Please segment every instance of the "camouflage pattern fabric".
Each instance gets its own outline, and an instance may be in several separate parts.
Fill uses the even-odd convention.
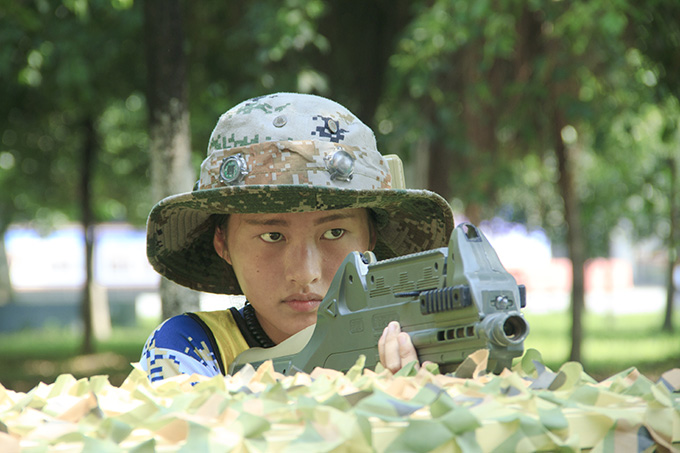
[[[358,147],[309,140],[307,141],[289,141],[260,143],[241,148],[214,151],[203,163],[199,185],[200,190],[224,187],[224,183],[219,178],[219,170],[224,159],[237,154],[242,154],[249,169],[244,181],[245,185],[290,184],[301,185],[324,186],[332,187],[340,183],[332,180],[326,166],[325,156],[332,156],[335,152],[344,151],[354,158],[355,166],[352,177],[352,182],[354,186],[366,189],[389,189],[391,178],[387,164],[379,153],[369,153]]]
[[[207,157],[201,166],[200,178],[194,191],[169,197],[158,203],[151,211],[147,224],[147,255],[151,264],[162,275],[180,284],[199,291],[241,295],[241,290],[231,267],[214,252],[212,241],[214,226],[210,219],[212,214],[302,212],[351,208],[369,208],[376,221],[377,244],[375,251],[378,260],[445,246],[453,228],[453,216],[449,204],[437,194],[424,190],[393,189],[389,166],[377,148],[373,132],[350,112],[339,104],[317,96],[289,93],[280,93],[245,101],[222,115],[210,138]]]
[[[497,375],[484,374],[487,351],[474,353],[455,375],[440,375],[436,370],[405,368],[395,375],[382,369],[365,370],[361,358],[347,374],[318,367],[313,373],[284,376],[274,372],[270,361],[255,370],[249,365],[233,376],[215,377],[180,375],[158,383],[149,383],[144,372],[136,368],[119,388],[111,385],[103,375],[77,380],[70,375],[61,375],[52,385],[41,384],[25,395],[0,387],[0,451],[227,451],[260,452],[278,451],[351,452],[533,452],[537,451],[650,452],[679,451],[680,437],[680,369],[668,371],[655,384],[632,368],[599,383],[588,376],[577,362],[567,363],[555,372],[543,366],[538,352],[530,350],[514,368]]]

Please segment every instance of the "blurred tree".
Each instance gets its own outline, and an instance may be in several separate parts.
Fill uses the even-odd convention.
[[[508,201],[507,189],[518,183],[520,192],[524,177],[532,177],[538,185],[545,174],[551,177],[547,189],[523,195],[521,199],[528,200],[542,211],[538,216],[530,213],[514,199],[503,212],[514,220],[526,220],[528,215],[541,224],[551,226],[552,238],[565,241],[573,267],[571,360],[581,360],[581,321],[584,302],[583,266],[587,257],[587,236],[583,226],[583,194],[589,183],[582,170],[585,157],[594,150],[586,149],[588,128],[593,124],[595,136],[609,133],[605,125],[624,109],[634,107],[624,93],[630,90],[641,91],[636,81],[628,79],[627,46],[623,39],[628,22],[626,1],[584,1],[543,3],[535,1],[469,2],[458,0],[440,0],[420,6],[417,16],[402,37],[398,50],[390,59],[392,70],[385,101],[379,110],[379,130],[392,149],[401,149],[404,156],[421,167],[416,173],[425,176],[421,184],[445,195],[475,223],[495,213],[500,203]],[[525,160],[533,165],[514,171],[515,163]],[[600,228],[609,231],[613,226],[596,226],[587,230]],[[551,164],[550,171],[542,170],[544,163]]]
[[[0,185],[4,190],[0,191],[1,233],[13,221],[33,221],[44,226],[80,217],[86,234],[87,261],[91,264],[92,237],[90,233],[92,222],[127,217],[119,210],[117,218],[93,206],[92,199],[99,191],[125,193],[131,197],[144,181],[136,183],[113,178],[108,170],[96,166],[102,145],[98,129],[99,121],[114,99],[126,99],[139,86],[140,62],[135,53],[133,44],[141,29],[140,16],[129,2],[121,0],[90,0],[52,3],[41,1],[30,4],[3,0],[0,10],[0,72],[5,83],[0,90],[0,117],[8,119],[1,127],[2,139]],[[91,266],[86,273],[90,279],[83,290],[84,352],[93,351],[92,326],[90,312]],[[137,143],[127,143],[125,147],[132,154],[140,151]],[[138,155],[128,161],[138,162]],[[126,168],[131,173],[133,164]]]
[[[590,186],[584,197],[584,205],[587,211],[586,223],[594,225],[611,225],[618,226],[625,221],[629,236],[635,241],[653,237],[663,238],[658,242],[664,245],[668,257],[665,275],[666,291],[666,308],[662,325],[663,330],[672,331],[672,314],[674,291],[672,273],[677,261],[678,239],[678,206],[677,169],[678,144],[680,140],[680,103],[677,98],[669,97],[664,101],[658,103],[639,98],[640,104],[636,109],[623,112],[610,124],[610,134],[598,140],[597,146],[603,150],[599,155],[593,156],[584,169]],[[591,243],[601,250],[605,248],[607,237],[596,231],[591,231]],[[641,66],[638,74],[646,73],[648,66]]]
[[[669,185],[670,195],[669,199],[670,207],[669,215],[670,219],[669,226],[669,252],[667,273],[666,302],[662,330],[670,332],[674,331],[673,320],[673,313],[675,297],[676,292],[680,291],[680,288],[676,287],[676,274],[677,270],[680,266],[680,232],[680,197],[680,183],[678,177],[678,172],[679,160],[676,153],[674,156],[668,158],[669,177],[670,181]]]
[[[364,122],[375,128],[376,111],[384,93],[384,89],[390,68],[389,59],[395,52],[399,38],[405,28],[415,17],[414,2],[409,0],[332,0],[326,2],[325,13],[319,18],[318,32],[327,39],[328,49],[318,55],[314,67],[327,78],[327,95],[346,106]]]
[[[145,135],[138,134],[145,126],[143,121],[144,101],[138,93],[143,75],[141,60],[131,44],[138,40],[141,29],[141,12],[121,1],[66,2],[53,5],[43,1],[28,5],[4,0],[0,9],[1,30],[0,71],[5,82],[0,89],[0,110],[2,117],[0,162],[2,190],[0,194],[1,224],[3,232],[9,222],[33,220],[46,228],[57,222],[76,217],[78,185],[79,151],[86,133],[82,117],[92,115],[102,151],[97,160],[106,164],[95,168],[95,196],[107,201],[94,207],[97,220],[120,220],[130,218],[137,223],[144,220],[152,199],[140,197],[140,188],[148,184],[143,180],[148,164],[148,155],[144,153]],[[91,110],[98,114],[86,115]],[[119,201],[114,203],[109,194]],[[126,199],[134,200],[128,206]]]
[[[360,118],[369,125],[374,121],[376,108],[383,93],[390,55],[394,52],[399,34],[415,14],[411,1],[365,1],[279,0],[256,0],[247,3],[205,4],[198,6],[187,2],[185,11],[188,45],[188,75],[192,89],[191,99],[192,135],[201,145],[205,144],[218,116],[234,104],[252,96],[279,91],[294,91],[324,95],[345,104]]]
[[[147,97],[148,101],[152,191],[154,200],[159,201],[167,196],[190,191],[195,179],[191,163],[191,144],[184,46],[185,41],[183,20],[180,0],[144,0],[144,21],[146,53],[147,83]],[[198,293],[162,277],[160,287],[160,291],[163,319],[190,311],[196,311],[201,307]]]
[[[247,2],[184,3],[185,17],[188,77],[191,94],[189,101],[191,117],[191,133],[193,140],[200,148],[200,152],[195,153],[196,165],[204,157],[210,134],[219,116],[232,106],[248,98],[277,91],[291,91],[327,93],[327,80],[313,66],[314,55],[328,50],[327,40],[317,32],[317,22],[326,9],[322,0],[299,0],[282,2],[278,0],[255,0]]]
[[[680,3],[673,0],[656,0],[635,3],[631,15],[635,21],[630,29],[630,39],[652,64],[642,76],[646,82],[654,91],[657,99],[663,104],[668,104],[668,98],[673,97],[675,109],[665,116],[661,139],[671,147],[667,156],[660,161],[669,173],[667,217],[669,226],[667,235],[668,261],[666,276],[666,306],[662,328],[666,331],[674,331],[672,322],[675,291],[680,289],[674,286],[673,272],[676,266],[680,266],[680,200],[678,184],[678,156],[680,152],[678,142],[680,125],[678,103],[680,99],[680,60],[676,57],[680,52]]]

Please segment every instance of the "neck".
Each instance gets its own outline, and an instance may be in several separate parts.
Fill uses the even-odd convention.
[[[248,329],[251,334],[261,346],[266,348],[271,347],[283,340],[278,341],[270,336],[268,332],[264,329],[260,323],[255,310],[250,304],[246,304],[243,310],[244,318]]]

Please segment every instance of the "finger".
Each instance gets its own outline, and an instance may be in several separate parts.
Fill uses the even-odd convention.
[[[385,327],[381,336],[379,339],[378,343],[379,355],[380,360],[384,367],[383,359],[385,352],[385,344],[388,328],[389,327]]]
[[[385,339],[384,343],[383,354],[381,358],[381,362],[385,368],[389,369],[393,373],[397,371],[401,368],[401,364],[400,349],[398,337],[400,330],[399,324],[395,322],[391,322],[387,327],[385,333]]]
[[[409,334],[405,332],[398,333],[399,350],[400,360],[400,368],[416,360],[416,369],[419,369],[420,365],[418,362],[418,358],[417,353],[413,345]]]
[[[421,367],[425,369],[429,372],[436,374],[439,374],[439,371],[438,364],[432,361],[426,361],[421,364]]]

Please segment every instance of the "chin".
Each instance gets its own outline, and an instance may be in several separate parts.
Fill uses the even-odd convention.
[[[315,312],[307,314],[307,315],[303,317],[305,319],[300,319],[299,322],[294,323],[297,326],[299,326],[296,331],[295,333],[296,333],[312,325],[316,324],[317,318],[316,310]]]

